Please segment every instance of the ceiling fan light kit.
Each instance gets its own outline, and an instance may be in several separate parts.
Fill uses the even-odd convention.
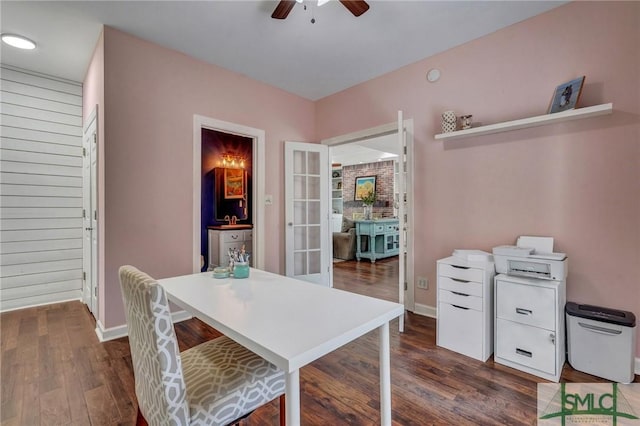
[[[297,2],[302,4],[303,0],[280,0],[271,16],[274,19],[285,19],[289,14]],[[341,3],[356,17],[360,16],[368,10],[369,6],[365,0],[340,0]],[[318,0],[318,6],[322,6],[331,0]]]

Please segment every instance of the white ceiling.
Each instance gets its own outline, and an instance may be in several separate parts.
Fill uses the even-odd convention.
[[[370,163],[385,160],[395,160],[399,156],[394,152],[397,152],[398,143],[397,134],[390,134],[349,143],[331,147],[330,152],[332,164],[341,164],[341,166]]]
[[[566,2],[552,1],[417,1],[369,0],[370,10],[356,19],[342,4],[334,0],[321,7],[307,0],[307,11],[298,3],[285,21],[270,18],[277,1],[43,1],[2,1],[0,3],[1,31],[21,34],[38,42],[36,51],[25,52],[4,46],[0,49],[0,60],[4,63],[76,81],[83,81],[91,55],[104,24],[280,88],[311,100],[316,100],[399,68],[551,9]],[[312,16],[316,19],[315,25],[310,22]]]

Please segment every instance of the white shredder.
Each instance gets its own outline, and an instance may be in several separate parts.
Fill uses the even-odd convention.
[[[584,305],[568,302],[565,307],[567,324],[568,360],[574,369],[616,382],[629,383],[634,380],[634,362],[636,343],[636,319],[634,313],[589,305]]]

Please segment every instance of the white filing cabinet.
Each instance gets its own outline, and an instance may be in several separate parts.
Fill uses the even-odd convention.
[[[470,262],[453,256],[437,261],[437,345],[463,354],[485,362],[493,352],[493,288],[495,271],[493,262]]]
[[[495,277],[495,304],[496,308],[495,335],[495,352],[494,359],[496,363],[506,365],[558,383],[565,360],[565,338],[564,309],[566,297],[566,282],[519,277],[500,274]]]
[[[208,257],[210,270],[217,266],[227,266],[229,263],[228,250],[234,248],[240,251],[244,245],[246,251],[252,253],[252,229],[238,230],[222,230],[208,229],[208,246],[209,250]],[[250,265],[253,265],[253,259],[250,257]]]

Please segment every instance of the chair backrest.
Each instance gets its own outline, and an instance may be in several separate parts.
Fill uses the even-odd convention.
[[[164,289],[153,278],[131,266],[122,266],[119,271],[120,280],[125,309],[135,380],[135,389],[140,411],[150,426],[172,424],[185,425],[189,423],[189,412],[178,345]]]

